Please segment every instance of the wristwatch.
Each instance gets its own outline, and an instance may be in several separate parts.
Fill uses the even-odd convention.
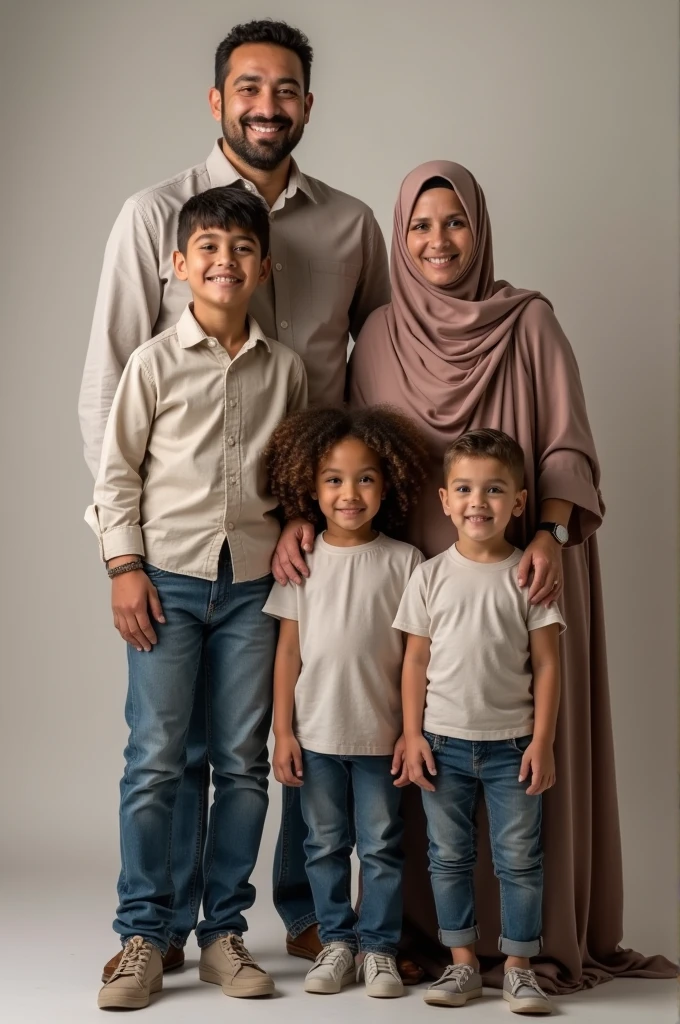
[[[537,527],[536,532],[543,530],[548,531],[560,545],[566,544],[569,538],[569,534],[567,528],[559,524],[552,522],[542,522]]]

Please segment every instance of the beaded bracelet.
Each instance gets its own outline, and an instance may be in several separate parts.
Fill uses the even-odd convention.
[[[136,560],[121,564],[113,568],[107,568],[107,575],[112,579],[117,576],[135,570],[143,569],[143,563],[141,559],[136,559]]]

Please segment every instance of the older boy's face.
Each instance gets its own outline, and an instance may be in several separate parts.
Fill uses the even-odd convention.
[[[446,488],[441,488],[439,492],[445,514],[450,517],[460,534],[478,543],[484,543],[503,535],[511,518],[522,514],[526,501],[527,491],[519,488],[508,468],[496,459],[461,457],[451,465]]]
[[[313,97],[311,93],[305,95],[302,64],[298,56],[290,50],[271,44],[249,43],[238,47],[232,52],[222,95],[216,88],[210,89],[210,103],[213,117],[221,123],[224,138],[229,148],[248,165],[259,170],[272,170],[290,154],[301,138],[310,113]]]
[[[173,255],[176,277],[188,282],[195,300],[212,307],[246,307],[253,292],[267,278],[270,264],[269,258],[261,259],[260,245],[256,237],[248,231],[238,227],[230,230],[215,227],[207,229],[199,229],[189,238],[186,255],[176,251]]]

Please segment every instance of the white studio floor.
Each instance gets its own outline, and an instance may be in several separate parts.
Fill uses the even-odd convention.
[[[15,879],[12,890],[3,894],[0,947],[1,1019],[8,1024],[81,1024],[105,1018],[95,1005],[103,963],[117,950],[117,940],[110,928],[113,891],[98,880],[59,879],[49,886],[44,876]],[[193,942],[188,946],[186,968],[167,976],[163,990],[138,1019],[176,1024],[211,1024],[228,1020],[234,1024],[317,1024],[318,1020],[406,1024],[414,1021],[441,1020],[449,1011],[424,1005],[419,988],[410,988],[400,1000],[370,1000],[360,987],[349,987],[337,996],[311,996],[301,990],[307,963],[284,955],[284,930],[272,907],[263,899],[260,908],[249,913],[250,929],[246,940],[252,952],[275,978],[278,995],[270,1000],[238,1000],[224,996],[217,987],[199,982],[197,970],[198,951]],[[587,1024],[674,1024],[679,1021],[676,983],[623,979],[555,1001],[554,1019],[561,1017]],[[488,990],[484,999],[452,1013],[475,1024],[524,1019],[511,1015],[498,990]]]

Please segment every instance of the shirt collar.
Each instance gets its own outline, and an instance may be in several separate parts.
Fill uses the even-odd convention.
[[[184,310],[176,326],[177,335],[181,348],[186,349],[208,340],[208,336],[193,315],[192,303],[189,303]],[[254,347],[259,342],[263,343],[268,352],[272,352],[270,343],[254,318],[248,315],[249,336],[241,351]]]
[[[206,161],[206,165],[211,187],[228,186],[240,181],[251,186],[253,191],[259,195],[255,186],[242,177],[225,156],[218,138]],[[288,184],[282,195],[284,201],[294,196],[300,189],[313,203],[317,202],[308,179],[303,175],[295,161],[291,158],[291,163]],[[273,208],[278,208],[278,198]]]

